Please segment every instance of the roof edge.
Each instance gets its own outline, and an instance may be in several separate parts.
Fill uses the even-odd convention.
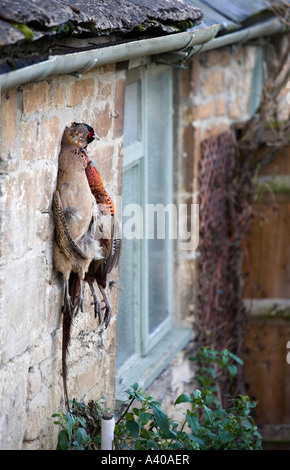
[[[3,90],[16,87],[32,81],[42,80],[53,75],[79,73],[85,72],[96,66],[100,66],[123,61],[135,59],[142,56],[149,56],[182,49],[186,49],[188,46],[201,45],[209,41],[215,37],[219,28],[218,24],[195,31],[190,31],[135,41],[93,49],[87,51],[77,52],[61,55],[50,56],[47,60],[0,75],[0,89]]]
[[[213,25],[208,27],[170,35],[139,40],[85,51],[62,55],[50,56],[48,60],[0,75],[0,90],[16,87],[32,81],[42,80],[53,75],[79,73],[85,72],[96,66],[100,66],[135,59],[141,57],[188,49],[192,51],[189,56],[195,55],[213,49],[227,46],[238,42],[241,43],[255,38],[282,33],[288,30],[286,27],[278,18],[273,18],[262,23],[219,37],[215,37],[219,30],[219,24]]]

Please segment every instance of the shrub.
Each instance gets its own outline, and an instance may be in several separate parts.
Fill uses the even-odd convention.
[[[188,404],[187,410],[183,417],[181,426],[176,422],[169,418],[162,408],[160,403],[140,389],[137,383],[127,391],[129,402],[125,409],[116,420],[114,444],[116,449],[125,450],[170,450],[174,449],[187,450],[253,450],[262,449],[261,436],[251,415],[251,410],[257,405],[246,396],[240,395],[234,398],[228,397],[229,407],[223,408],[218,397],[217,381],[221,374],[226,374],[231,381],[237,374],[236,363],[242,363],[241,359],[227,350],[219,352],[203,346],[191,360],[197,362],[197,380],[200,386],[190,394],[183,393],[175,400],[175,407],[184,402]],[[100,448],[100,423],[101,417],[106,410],[104,401],[91,402],[87,405],[73,400],[70,411],[65,414],[59,413],[52,416],[59,418],[54,422],[61,427],[58,437],[57,449],[68,449],[95,450]]]

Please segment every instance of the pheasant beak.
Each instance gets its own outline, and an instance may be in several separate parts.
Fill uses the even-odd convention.
[[[98,134],[94,133],[93,136],[94,139],[99,140],[100,140],[100,136]]]

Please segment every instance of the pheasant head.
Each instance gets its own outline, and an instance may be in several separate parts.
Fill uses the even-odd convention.
[[[72,125],[77,126],[84,126],[86,127],[88,131],[88,135],[87,139],[88,141],[87,145],[91,143],[94,139],[99,140],[101,140],[100,139],[99,135],[95,133],[94,129],[92,127],[85,123],[79,123],[73,122]]]
[[[96,138],[93,128],[87,125],[80,123],[72,123],[71,126],[65,128],[62,140],[62,143],[66,144],[79,149],[83,149]]]

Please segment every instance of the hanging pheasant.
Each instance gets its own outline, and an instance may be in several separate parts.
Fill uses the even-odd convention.
[[[83,281],[92,260],[100,260],[103,256],[103,251],[97,235],[97,223],[98,215],[97,206],[89,185],[85,171],[87,166],[87,156],[83,150],[93,138],[84,124],[73,124],[65,129],[62,139],[58,165],[57,187],[53,199],[53,209],[56,231],[56,238],[53,249],[53,259],[56,269],[63,275],[64,287],[63,328],[62,363],[65,400],[68,405],[66,353],[70,342],[72,318],[83,305]]]
[[[103,184],[100,173],[96,168],[96,164],[92,160],[85,148],[84,150],[87,157],[87,167],[85,171],[91,191],[94,197],[98,207],[98,216],[97,229],[99,240],[103,250],[103,258],[100,260],[93,259],[85,276],[85,281],[87,281],[91,289],[95,307],[95,316],[102,322],[101,311],[104,310],[104,322],[106,329],[110,321],[111,315],[111,305],[106,292],[107,282],[107,277],[114,267],[118,266],[121,249],[121,240],[119,228],[117,223],[113,201],[106,190]],[[105,306],[101,309],[101,305],[96,292],[94,283],[96,281],[102,295]],[[85,124],[89,132],[89,136],[95,135],[93,128]]]

